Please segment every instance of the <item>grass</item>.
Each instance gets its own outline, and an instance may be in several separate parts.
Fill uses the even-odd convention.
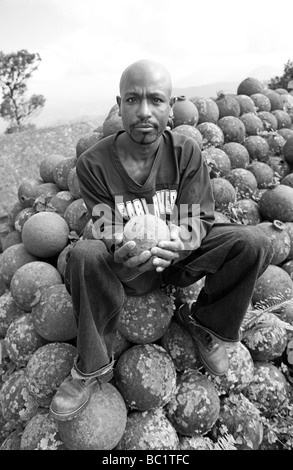
[[[9,210],[15,203],[18,199],[17,195],[18,189],[23,180],[27,178],[40,178],[39,171],[40,162],[49,154],[56,153],[66,156],[75,156],[76,145],[79,139],[89,133],[93,132],[101,123],[88,121],[86,122],[77,122],[59,125],[55,127],[48,127],[31,129],[18,133],[0,135],[0,220],[5,218]]]

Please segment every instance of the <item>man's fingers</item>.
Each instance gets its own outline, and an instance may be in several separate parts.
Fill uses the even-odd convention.
[[[147,262],[151,257],[152,256],[150,251],[146,250],[139,255],[136,255],[131,257],[125,261],[125,265],[129,268],[136,268],[143,264]]]
[[[123,245],[115,251],[114,258],[115,262],[119,263],[123,262],[128,259],[131,253],[135,246],[135,242],[131,241]]]

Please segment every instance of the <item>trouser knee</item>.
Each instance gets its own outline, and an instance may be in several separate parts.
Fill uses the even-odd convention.
[[[246,226],[244,230],[240,230],[237,234],[237,244],[239,247],[245,254],[247,261],[255,262],[258,258],[264,261],[262,262],[268,263],[271,259],[273,255],[273,249],[269,238],[261,229],[256,226]]]

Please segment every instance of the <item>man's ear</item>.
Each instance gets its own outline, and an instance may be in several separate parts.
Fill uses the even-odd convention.
[[[119,107],[118,115],[121,116],[121,98],[120,96],[116,96],[116,101]]]
[[[170,110],[169,117],[172,118],[174,117],[173,108],[174,105],[176,101],[176,97],[171,97],[170,101],[169,102]]]

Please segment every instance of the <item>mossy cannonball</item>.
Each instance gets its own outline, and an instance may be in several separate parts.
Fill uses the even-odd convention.
[[[26,313],[17,305],[12,296],[10,290],[6,290],[0,297],[0,338],[4,338],[6,334],[8,328],[12,321]]]
[[[293,165],[293,137],[290,137],[286,142],[283,148],[283,152],[285,160],[291,165]]]
[[[33,417],[36,413],[38,408],[38,404],[32,395],[28,392],[26,373],[25,369],[20,369],[14,371],[3,384],[0,390],[0,403],[4,419],[8,422],[12,422],[18,425],[23,425]]]
[[[25,247],[23,243],[19,243],[11,246],[5,250],[0,258],[0,271],[2,275],[6,285],[9,289],[11,280],[18,268],[29,262],[36,261],[39,259],[35,255],[31,254]]]
[[[235,189],[239,194],[239,196],[244,197],[248,197],[252,195],[257,189],[257,181],[253,173],[247,169],[243,168],[236,168],[231,170],[228,179]]]
[[[44,344],[44,340],[37,332],[34,326],[31,314],[27,313],[22,315],[11,322],[8,328],[4,339],[6,351],[11,361],[15,363],[17,367],[25,367],[33,354]]]
[[[279,266],[274,265],[270,264],[257,280],[254,289],[252,297],[252,301],[253,305],[260,302],[268,300],[277,296],[281,296],[285,299],[291,299],[293,296],[293,281],[288,273],[283,269]]]
[[[116,386],[122,395],[126,403],[131,409],[135,409],[139,411],[145,411],[165,405],[170,399],[175,389],[176,383],[176,370],[173,362],[170,356],[161,346],[154,344],[146,344],[142,345],[136,345],[126,350],[120,357],[117,363],[114,377]]]
[[[32,309],[32,314],[33,322],[37,332],[45,339],[49,341],[68,341],[74,339],[77,335],[77,328],[71,296],[68,292],[64,284],[59,284],[47,287],[42,290],[40,300]]]
[[[37,188],[44,183],[42,179],[38,178],[25,178],[21,183],[18,188],[17,194],[19,202],[21,203],[22,207],[22,208],[31,207],[34,201],[37,196]]]
[[[273,252],[274,252],[273,256],[271,260],[271,264],[275,265],[279,265],[286,260],[291,248],[291,240],[287,230],[285,224],[277,220],[272,221],[274,222],[263,221],[257,226],[266,234],[270,240]]]
[[[138,411],[134,411],[129,414],[127,419],[126,428],[122,438],[115,450],[178,450],[179,446],[179,438],[175,429],[165,415],[162,408],[156,408],[158,409],[142,412]]]
[[[286,185],[280,184],[274,187],[269,188],[264,192],[259,202],[260,206],[261,213],[264,219],[271,221],[278,220],[285,222],[293,222],[293,188]]]
[[[77,351],[75,347],[68,343],[48,343],[37,349],[31,356],[27,364],[27,378],[29,391],[40,405],[45,408],[50,406],[51,401],[58,388],[69,374],[73,366],[74,359],[77,355]]]
[[[20,450],[41,450],[45,451],[58,450],[66,450],[64,445],[60,438],[57,424],[54,420],[46,410],[41,410],[34,415],[26,425],[21,437],[20,446]]]
[[[18,230],[12,230],[12,231],[6,234],[1,241],[1,245],[2,251],[3,252],[9,247],[16,244],[22,243],[22,239],[21,234]]]
[[[14,225],[15,219],[18,213],[24,208],[20,201],[17,201],[11,205],[8,209],[7,214],[7,222],[0,224],[0,238],[5,234],[9,233],[15,227]]]
[[[112,353],[114,357],[115,361],[117,361],[120,356],[128,349],[134,345],[129,341],[129,340],[124,337],[118,329],[116,329],[113,341],[112,348]]]
[[[274,180],[274,172],[273,170],[267,163],[258,161],[253,161],[252,163],[247,166],[247,170],[251,171],[254,175],[257,181],[257,187],[260,189],[264,189],[268,187]]]
[[[54,212],[63,217],[64,214],[66,209],[69,205],[74,199],[72,195],[69,190],[63,190],[54,195],[46,205],[46,209],[44,210]]]
[[[77,235],[81,235],[83,230],[88,222],[90,220],[91,216],[84,202],[83,198],[79,198],[70,203],[64,214],[64,219],[68,226],[70,231],[74,231]]]
[[[216,103],[213,99],[209,98],[201,97],[193,97],[189,99],[196,105],[199,115],[198,124],[200,124],[204,122],[208,122],[217,123],[217,122],[219,118],[219,109]]]
[[[196,106],[193,102],[182,95],[183,96],[178,96],[173,106],[173,120],[174,128],[180,125],[187,124],[195,126],[198,124],[199,114]]]
[[[291,138],[293,138],[293,128],[284,128],[286,127],[278,129],[278,133],[284,138],[286,142]],[[283,154],[284,152],[284,147],[283,149]]]
[[[257,160],[262,162],[267,163],[269,162],[270,154],[270,150],[268,142],[262,137],[260,136],[254,135],[252,136],[247,136],[243,142],[243,146],[245,147],[249,154],[250,159],[253,160]]]
[[[203,149],[207,148],[211,146],[217,147],[221,147],[224,143],[224,135],[222,130],[216,123],[210,122],[204,122],[202,123],[197,125],[197,128],[200,132],[202,136],[203,148]]]
[[[271,105],[271,110],[269,111],[273,112],[275,110],[282,110],[283,108],[283,100],[280,94],[277,93],[273,90],[266,88],[263,90],[263,94],[269,98]]]
[[[225,151],[219,148],[215,147],[210,147],[202,151],[203,158],[205,158],[209,168],[211,178],[218,177],[225,177],[229,175],[231,168],[231,163],[229,158]]]
[[[270,156],[275,156],[282,157],[283,155],[283,149],[286,143],[286,140],[276,131],[262,131],[260,135],[265,139],[269,145],[270,152]]]
[[[86,405],[74,419],[66,421],[58,421],[58,428],[61,439],[67,450],[111,450],[115,448],[122,437],[125,430],[127,418],[127,411],[125,403],[119,391],[110,383],[99,383],[97,382],[92,389],[90,398]]]
[[[271,108],[271,103],[268,97],[262,93],[255,93],[250,96],[250,97],[253,101],[257,112],[266,111],[266,112],[270,112]]]
[[[281,357],[286,348],[288,339],[286,330],[278,321],[277,317],[272,313],[264,313],[260,322],[246,331],[242,340],[249,351],[254,361],[262,361],[266,362],[274,360]]]
[[[244,224],[251,225],[256,225],[261,223],[262,219],[260,211],[259,204],[253,200],[249,198],[244,198],[236,201],[233,207],[234,210],[236,210],[238,219]]]
[[[13,298],[19,307],[25,311],[30,312],[32,308],[39,300],[42,288],[47,287],[51,285],[62,284],[62,277],[56,268],[52,265],[44,261],[32,261],[18,268],[11,279],[10,290]]]
[[[288,163],[283,157],[282,155],[273,155],[271,156],[268,164],[269,164],[272,169],[277,175],[276,174],[277,177],[282,179],[286,176],[290,174],[291,174],[291,167]]]
[[[174,302],[176,307],[179,307],[181,304],[186,303],[191,300],[196,300],[202,288],[204,287],[205,283],[205,277],[202,277],[202,278],[190,285],[185,287],[176,287],[175,291],[174,292]]]
[[[231,169],[236,168],[245,168],[249,165],[250,159],[249,153],[245,146],[244,145],[239,143],[240,142],[228,142],[223,145],[222,149],[228,156],[230,160],[231,168]]]
[[[79,158],[81,154],[101,140],[103,136],[102,133],[98,132],[90,132],[82,137],[77,141],[76,148],[76,157]]]
[[[20,450],[21,441],[21,437],[23,432],[23,430],[22,426],[19,426],[7,436],[0,446],[0,450]]]
[[[47,202],[52,197],[57,194],[60,190],[59,186],[56,183],[52,182],[49,182],[41,184],[36,188],[36,196],[34,202],[39,198],[44,198]]]
[[[64,159],[63,159],[56,164],[53,169],[53,175],[55,184],[61,189],[59,190],[68,190],[68,176],[71,170],[71,169],[75,167],[77,162],[77,158],[75,157],[68,157]]]
[[[292,124],[290,115],[285,111],[282,109],[278,109],[271,112],[276,117],[278,125],[278,129],[286,128],[290,129],[291,125]]]
[[[286,409],[289,403],[289,389],[290,387],[284,375],[279,369],[279,368],[270,362],[254,361],[254,378],[250,385],[250,386],[246,393],[247,398],[267,417],[271,417],[276,414],[277,414],[282,410]]]
[[[262,120],[254,113],[244,113],[240,118],[244,125],[246,135],[257,135],[264,130]]]
[[[171,132],[177,134],[184,135],[188,137],[191,137],[198,145],[201,150],[203,146],[203,142],[202,135],[198,129],[194,126],[186,124],[182,124],[174,128]]]
[[[215,208],[220,211],[228,208],[229,204],[236,202],[236,191],[234,187],[227,179],[219,177],[220,178],[212,178],[211,183],[213,195],[215,202]]]
[[[202,368],[202,364],[200,359],[195,345],[191,335],[180,325],[173,319],[168,329],[161,339],[160,342],[161,346],[165,349],[170,356],[174,364],[177,371],[181,372],[190,368],[193,369],[198,369]]]
[[[263,124],[263,127],[264,131],[268,131],[268,132],[272,131],[276,131],[278,127],[278,122],[275,116],[271,113],[267,111],[261,111],[257,112],[257,115],[261,120]]]
[[[218,127],[222,130],[224,137],[224,143],[231,142],[236,142],[241,143],[244,141],[246,133],[244,124],[241,120],[242,116],[238,117],[234,116],[224,116],[218,120]]]
[[[210,430],[217,420],[219,416],[220,406],[220,400],[215,387],[211,381],[205,375],[193,370],[188,370],[179,375],[177,379],[177,385],[175,393],[165,408],[167,417],[173,425],[178,433],[185,436],[203,435]]]
[[[264,84],[258,79],[254,77],[248,77],[243,80],[242,80],[238,86],[237,90],[237,94],[239,95],[243,94],[249,96],[250,96],[255,93],[262,93],[264,90]]]
[[[129,341],[138,344],[150,343],[159,340],[166,331],[171,321],[173,313],[173,303],[170,297],[159,289],[140,296],[127,296],[122,311],[119,316],[118,329]]]
[[[53,174],[53,170],[57,164],[58,163],[62,160],[66,158],[64,155],[60,154],[48,154],[42,161],[41,159],[39,171],[40,171],[40,176],[44,183],[55,183]]]
[[[14,224],[15,228],[18,232],[22,234],[23,227],[26,221],[36,214],[36,211],[34,207],[28,207],[23,209],[16,215],[15,222]]]
[[[250,96],[245,95],[242,94],[233,96],[237,101],[239,103],[240,109],[240,116],[245,113],[250,112],[254,112],[256,111],[255,106],[253,101]]]
[[[293,188],[293,172],[283,177],[280,182],[281,184],[289,186],[292,188]]]
[[[215,101],[218,107],[219,111],[219,119],[220,119],[225,116],[230,116],[239,117],[240,115],[240,106],[238,102],[233,96],[229,95],[220,95]]]
[[[63,217],[56,212],[50,212],[42,211],[31,216],[25,223],[22,230],[22,240],[25,248],[34,255],[40,258],[49,258],[58,255],[68,243],[69,228]]]

